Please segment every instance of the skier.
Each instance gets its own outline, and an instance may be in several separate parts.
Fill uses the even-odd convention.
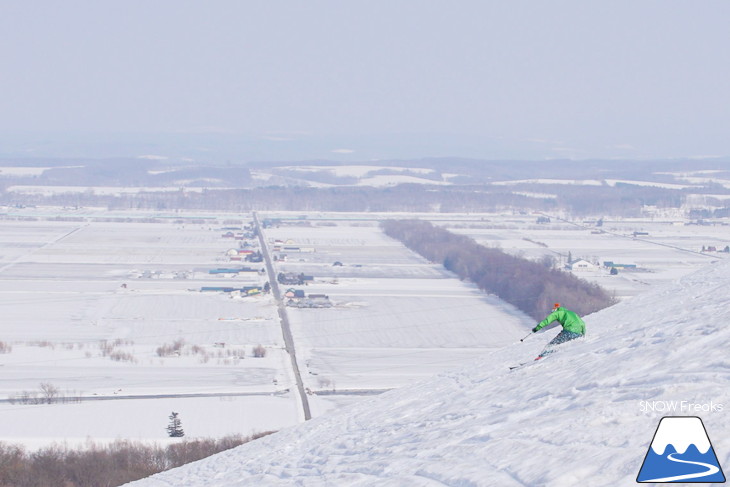
[[[585,336],[585,324],[581,318],[574,312],[560,306],[560,303],[555,303],[552,312],[542,321],[533,328],[531,332],[535,333],[554,321],[558,321],[562,325],[563,329],[553,340],[551,340],[545,348],[535,360],[538,360],[555,351],[555,347],[565,342]]]

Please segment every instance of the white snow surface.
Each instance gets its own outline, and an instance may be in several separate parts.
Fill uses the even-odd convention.
[[[659,455],[663,455],[667,446],[672,444],[679,454],[684,453],[690,445],[694,444],[703,455],[710,449],[711,444],[699,418],[675,417],[668,417],[663,419],[651,444],[651,448]]]
[[[213,457],[129,484],[136,487],[249,486],[443,486],[632,486],[662,416],[701,416],[721,465],[730,465],[730,360],[727,353],[730,346],[730,262],[723,261],[587,317],[587,337],[564,346],[562,351],[535,363],[532,359],[557,330],[537,334],[451,371],[346,407]],[[673,412],[657,406],[673,402],[682,406]],[[508,366],[527,361],[527,366],[510,372]]]

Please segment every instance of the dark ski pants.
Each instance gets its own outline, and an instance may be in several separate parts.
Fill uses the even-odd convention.
[[[557,346],[566,342],[579,338],[583,337],[584,335],[566,330],[562,330],[554,339],[550,341],[543,351],[539,355],[540,358],[554,352]]]

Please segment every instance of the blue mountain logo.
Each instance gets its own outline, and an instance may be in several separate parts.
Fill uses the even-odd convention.
[[[685,483],[724,483],[726,479],[710,441],[703,423],[699,417],[664,417],[660,421],[637,478],[637,482],[668,483],[680,482]]]

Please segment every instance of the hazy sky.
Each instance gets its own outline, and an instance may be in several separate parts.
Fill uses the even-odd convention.
[[[388,0],[276,1],[218,0],[30,1],[0,0],[0,133],[213,133],[238,134],[272,142],[309,137],[358,140],[407,134],[411,144],[419,137],[453,141],[453,155],[463,155],[459,145],[468,137],[472,149],[489,156],[490,144],[508,141],[501,146],[530,146],[541,157],[730,155],[730,1],[590,1]],[[348,147],[331,146],[345,154]]]

